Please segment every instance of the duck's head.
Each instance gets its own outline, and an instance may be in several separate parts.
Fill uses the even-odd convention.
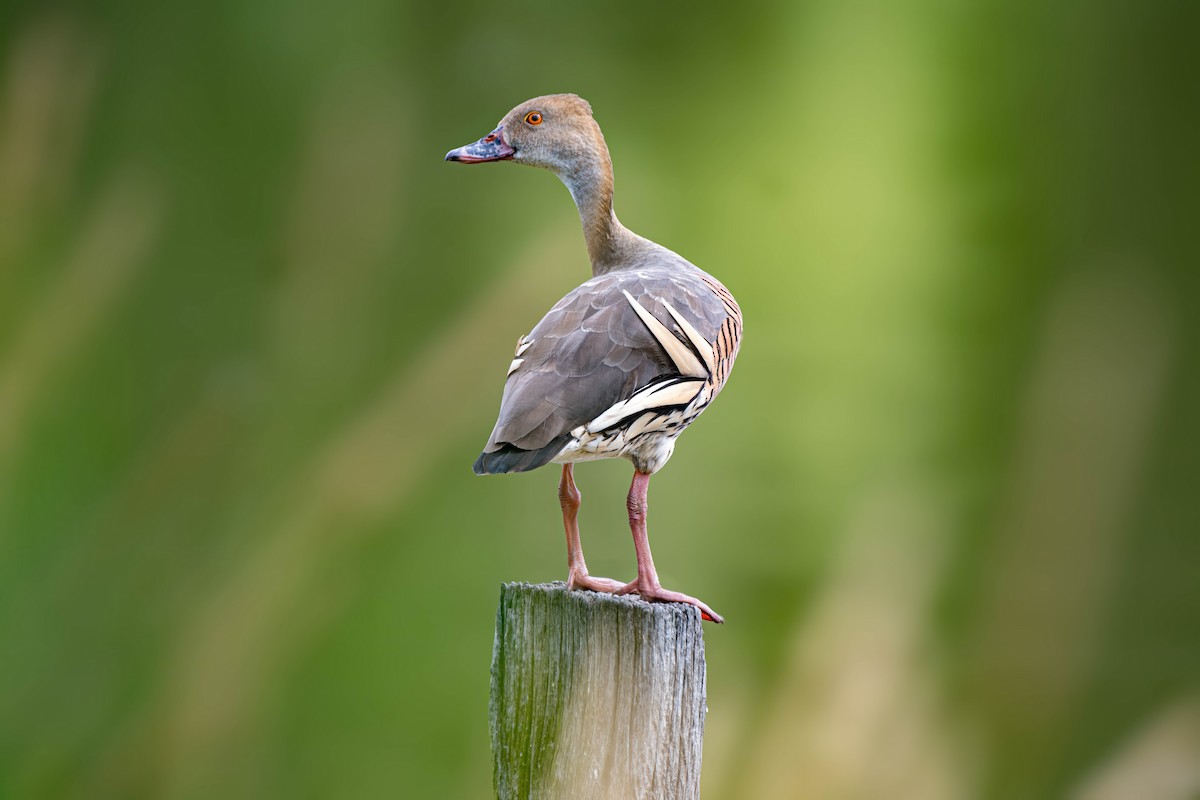
[[[446,154],[445,160],[469,163],[508,160],[553,170],[561,175],[591,165],[602,154],[606,155],[606,148],[588,102],[573,94],[557,94],[537,97],[520,104],[511,110],[491,133],[476,142],[452,150]]]

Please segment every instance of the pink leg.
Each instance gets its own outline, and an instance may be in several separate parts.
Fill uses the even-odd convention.
[[[614,592],[622,588],[622,584],[612,579],[589,576],[582,550],[577,520],[577,516],[581,501],[581,495],[573,480],[573,464],[564,464],[559,489],[559,498],[562,509],[567,541],[569,573],[567,583],[568,589],[588,589],[600,592]]]
[[[686,603],[697,607],[704,619],[719,623],[724,619],[701,601],[688,595],[663,589],[658,578],[649,546],[646,523],[647,513],[647,491],[650,474],[635,471],[627,501],[631,531],[633,535],[638,565],[638,578],[620,589],[617,594],[638,593],[644,600]]]

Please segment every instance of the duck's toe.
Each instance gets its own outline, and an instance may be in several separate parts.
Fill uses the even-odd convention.
[[[689,604],[695,607],[700,611],[702,619],[719,624],[724,622],[723,618],[702,601],[694,597],[678,592],[667,590],[657,583],[643,584],[637,580],[620,588],[616,593],[621,594],[637,593],[642,599],[652,602],[673,602]]]
[[[571,569],[568,576],[567,583],[568,590],[583,589],[606,593],[616,593],[626,585],[613,579],[602,577],[590,576],[585,570]]]

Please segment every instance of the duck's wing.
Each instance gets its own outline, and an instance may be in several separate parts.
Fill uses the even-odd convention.
[[[559,301],[528,335],[519,340],[506,382],[497,423],[473,470],[479,474],[527,471],[549,462],[568,444],[573,429],[592,422],[609,412],[627,411],[633,416],[638,409],[619,407],[651,383],[674,377],[707,380],[713,371],[713,344],[730,311],[699,270],[676,274],[653,271],[609,273],[586,282]]]

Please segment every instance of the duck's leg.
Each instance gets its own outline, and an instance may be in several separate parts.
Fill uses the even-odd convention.
[[[718,623],[723,622],[723,618],[701,601],[688,595],[663,589],[658,578],[649,546],[646,523],[647,513],[647,494],[649,474],[635,470],[627,502],[630,525],[634,541],[638,566],[638,578],[620,589],[617,594],[638,593],[644,600],[686,603],[697,607],[704,619]]]
[[[573,479],[573,465],[569,463],[563,466],[559,489],[559,498],[562,509],[567,542],[569,572],[567,583],[568,589],[589,589],[594,591],[611,593],[623,588],[623,584],[611,579],[589,576],[581,547],[577,516],[581,501],[581,495]]]

